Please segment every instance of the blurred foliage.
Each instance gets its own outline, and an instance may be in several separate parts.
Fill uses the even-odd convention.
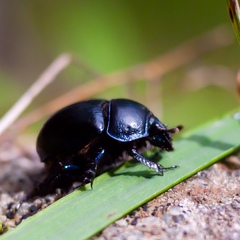
[[[142,62],[146,62],[176,47],[183,42],[197,36],[222,24],[227,24],[231,30],[231,22],[229,18],[225,1],[211,0],[194,1],[190,0],[174,1],[140,1],[134,0],[128,1],[124,0],[118,1],[107,0],[97,1],[76,0],[64,1],[0,1],[0,67],[1,115],[6,111],[48,65],[55,57],[64,52],[70,52],[77,56],[99,73],[107,73],[125,68]],[[239,64],[239,47],[236,40],[233,45],[210,54],[181,69],[172,72],[162,78],[163,84],[159,90],[160,100],[159,105],[163,106],[162,119],[171,126],[181,123],[190,128],[211,118],[216,117],[238,106],[235,90],[235,77]],[[58,80],[42,93],[35,102],[35,107],[84,82],[91,79],[91,77],[82,75],[81,70],[74,67],[70,67],[62,73]],[[228,73],[221,81],[227,82],[225,87],[214,84],[207,85],[201,88],[186,87],[185,79],[189,78],[190,85],[194,85],[188,72],[203,66],[209,68],[219,66],[226,68]],[[140,82],[131,86],[123,86],[119,88],[104,90],[100,96],[107,98],[132,96],[151,107],[146,100],[146,83]],[[213,78],[220,76],[212,74]],[[11,92],[11,97],[5,93]],[[160,116],[160,111],[155,114]]]

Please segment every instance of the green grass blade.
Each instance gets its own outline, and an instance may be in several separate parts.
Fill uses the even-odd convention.
[[[179,165],[179,168],[166,172],[162,177],[140,164],[136,164],[131,161],[111,173],[106,173],[98,177],[94,182],[93,191],[89,186],[84,190],[78,190],[70,194],[56,202],[49,207],[20,224],[17,228],[3,235],[0,239],[37,239],[85,239],[91,237],[108,225],[131,211],[156,196],[202,169],[208,166],[239,148],[240,144],[240,124],[239,120],[234,119],[233,115],[229,115],[221,119],[210,124],[205,125],[190,133],[184,138],[174,142],[175,152],[164,154],[161,162],[164,166]]]
[[[227,5],[231,21],[237,38],[240,45],[240,10],[238,2],[238,0],[227,0]]]

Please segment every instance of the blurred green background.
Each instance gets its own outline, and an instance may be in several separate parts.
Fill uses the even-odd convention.
[[[240,63],[240,49],[234,34],[228,14],[225,0],[203,0],[199,1],[185,0],[178,1],[130,0],[98,0],[86,1],[82,0],[58,1],[10,1],[0,1],[0,114],[3,115],[59,54],[66,52],[72,53],[84,61],[89,67],[102,74],[114,72],[143,62],[147,62],[175,48],[182,43],[196,37],[221,25],[226,25],[233,38],[233,43],[227,47],[206,55],[181,68],[164,75],[161,79],[161,84],[156,83],[155,91],[159,94],[151,96],[148,92],[146,81],[140,81],[129,86],[107,89],[103,89],[102,93],[95,97],[113,98],[124,97],[130,97],[140,101],[145,104],[168,125],[184,124],[188,129],[211,119],[216,118],[239,105],[235,88],[235,80]],[[70,66],[35,100],[32,109],[91,79],[91,76],[84,76],[80,69]]]

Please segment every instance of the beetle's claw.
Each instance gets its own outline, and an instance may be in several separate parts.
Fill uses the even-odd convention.
[[[93,179],[90,183],[91,189],[93,189]]]
[[[93,187],[93,182],[96,175],[96,173],[95,169],[89,169],[85,172],[85,176],[83,180],[83,184],[85,185],[89,183],[91,184],[91,189],[93,188],[92,185]]]
[[[90,178],[85,177],[83,181],[83,186],[84,186],[89,183],[90,183],[91,189],[93,189],[93,184],[94,178],[88,179]]]
[[[162,165],[158,164],[157,163],[157,168],[156,172],[158,172],[162,177],[164,175],[164,171],[169,170],[170,170],[180,167],[176,165],[175,165],[168,167],[163,167]]]
[[[180,167],[178,165],[174,165],[169,167],[164,167],[163,170],[169,170],[174,169]]]
[[[163,169],[164,169],[162,165],[156,163],[156,167],[154,168],[153,169],[162,176],[163,174]]]

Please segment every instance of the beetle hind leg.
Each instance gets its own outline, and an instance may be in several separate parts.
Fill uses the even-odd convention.
[[[53,192],[55,188],[56,189],[58,187],[62,188],[64,190],[69,189],[71,185],[71,182],[67,180],[67,176],[61,172],[57,172],[59,173],[53,173],[55,174],[49,173],[48,175],[45,179],[28,194],[27,195],[25,200],[27,200],[33,198],[37,196],[43,196]]]
[[[135,150],[137,149],[132,149],[130,155],[138,161],[148,167],[154,170],[160,174],[161,175],[163,175],[163,171],[166,170],[168,170],[173,169],[179,167],[177,166],[164,167],[161,165],[157,163],[151,161],[140,154]]]

